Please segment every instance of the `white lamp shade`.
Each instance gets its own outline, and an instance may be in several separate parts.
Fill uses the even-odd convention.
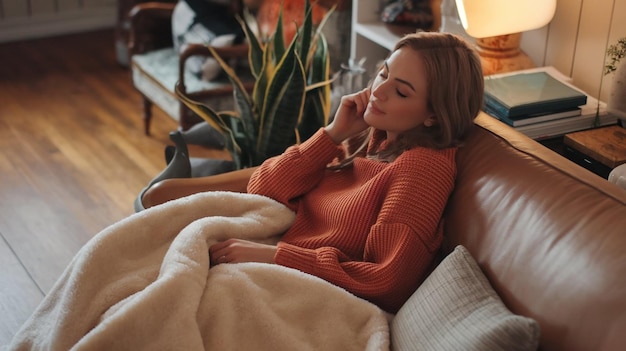
[[[553,17],[556,10],[556,0],[456,0],[457,8],[461,22],[467,33],[471,36],[477,38],[482,38],[521,32],[542,27],[549,23]]]

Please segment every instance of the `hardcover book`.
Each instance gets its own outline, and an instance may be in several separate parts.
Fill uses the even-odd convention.
[[[582,110],[581,115],[578,116],[531,124],[519,127],[515,127],[515,129],[528,136],[534,139],[541,139],[564,135],[571,132],[589,129],[594,127],[594,122],[597,122],[598,126],[612,125],[617,123],[617,116],[608,113],[606,109],[606,104],[590,96],[586,105],[580,107]]]
[[[485,112],[505,123],[511,126],[516,127],[537,123],[549,121],[558,119],[578,116],[582,114],[582,109],[579,107],[562,111],[557,111],[526,116],[521,119],[514,119],[504,116],[498,114],[498,113],[487,106],[484,109]]]
[[[588,95],[543,71],[538,72],[526,72],[510,75],[491,77],[485,77],[485,106],[495,112],[500,116],[516,120],[539,114],[572,109],[586,104]]]

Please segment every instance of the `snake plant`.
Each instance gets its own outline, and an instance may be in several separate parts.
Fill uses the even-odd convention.
[[[280,154],[289,146],[306,139],[321,127],[327,125],[330,111],[330,69],[327,43],[321,29],[332,8],[318,26],[313,26],[310,1],[306,0],[304,19],[295,36],[288,45],[284,42],[282,20],[283,14],[281,9],[275,32],[265,42],[256,36],[246,21],[239,19],[248,41],[249,46],[248,59],[251,72],[256,80],[252,92],[247,91],[237,73],[209,47],[214,56],[228,76],[233,86],[235,111],[215,111],[211,107],[190,98],[177,89],[178,96],[183,103],[207,122],[224,136],[226,148],[230,153],[237,169],[259,165],[267,158]]]

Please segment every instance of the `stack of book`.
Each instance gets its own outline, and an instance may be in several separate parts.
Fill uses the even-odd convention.
[[[580,130],[591,128],[595,126],[613,124],[617,122],[616,118],[606,112],[605,104],[592,97],[569,83],[569,78],[552,67],[543,67],[539,68],[495,75],[485,77],[485,100],[484,111],[532,138],[537,139],[553,137]]]

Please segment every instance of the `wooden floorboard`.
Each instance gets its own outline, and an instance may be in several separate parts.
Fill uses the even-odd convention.
[[[24,322],[24,318],[29,315],[42,299],[44,294],[36,285],[22,265],[17,257],[11,250],[6,242],[0,238],[0,273],[0,317],[0,341],[4,341],[0,345],[9,340]]]
[[[107,226],[133,213],[133,201],[142,188],[165,167],[163,147],[170,144],[168,133],[177,128],[177,123],[155,107],[150,138],[144,135],[141,114],[142,103],[139,93],[132,87],[129,71],[115,62],[113,29],[87,33],[14,43],[0,44],[0,236],[0,250],[2,269],[0,277],[0,312],[4,321],[0,325],[0,345],[4,345],[31,313],[34,305],[52,286],[77,251],[94,235]],[[224,157],[224,153],[216,152],[215,157]]]

